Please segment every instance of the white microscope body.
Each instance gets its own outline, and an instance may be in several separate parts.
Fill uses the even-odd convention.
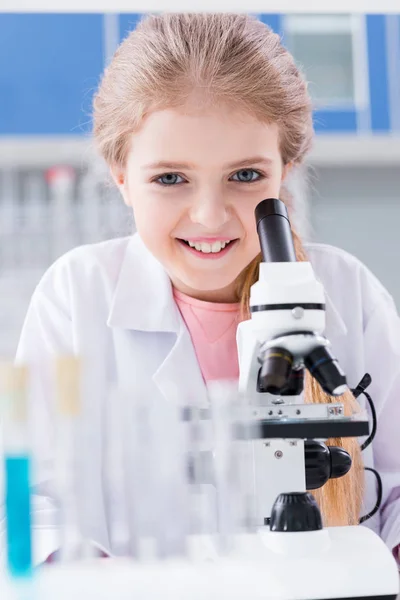
[[[240,375],[239,382],[239,391],[256,406],[259,418],[281,419],[305,419],[307,414],[312,418],[328,418],[327,405],[305,405],[300,396],[280,396],[256,391],[261,367],[261,357],[277,348],[286,348],[300,362],[303,356],[325,340],[320,336],[325,328],[325,314],[323,310],[304,310],[299,304],[324,304],[324,294],[322,286],[315,278],[309,262],[262,262],[260,266],[259,281],[251,287],[250,306],[274,305],[278,306],[296,304],[296,307],[277,310],[254,311],[250,320],[241,322],[238,327],[237,337]],[[264,524],[264,518],[269,518],[272,506],[279,493],[294,491],[306,491],[304,445],[304,439],[281,439],[277,438],[267,441],[261,439],[253,442],[253,448],[255,465],[254,474],[254,491],[257,502],[260,524]],[[287,336],[286,332],[314,332],[320,335],[310,335],[306,333]],[[285,356],[284,365],[289,362]]]
[[[252,404],[253,412],[264,423],[259,438],[251,441],[254,461],[253,478],[253,494],[256,500],[256,519],[260,528],[258,541],[249,539],[249,549],[254,546],[254,555],[262,556],[261,545],[265,548],[265,579],[267,583],[269,572],[284,588],[279,597],[283,599],[368,598],[396,598],[399,591],[399,576],[394,558],[380,537],[367,528],[359,526],[324,528],[315,502],[306,489],[305,440],[322,440],[343,436],[357,437],[366,434],[367,421],[356,421],[344,415],[343,404],[305,404],[302,395],[304,368],[308,370],[330,396],[340,396],[347,388],[345,377],[332,353],[329,342],[323,335],[325,328],[325,302],[323,286],[316,278],[310,262],[297,262],[285,206],[280,200],[270,199],[260,203],[256,210],[257,226],[265,262],[260,263],[259,280],[252,286],[250,300],[251,319],[239,324],[237,336],[240,368],[239,391]],[[314,503],[314,508],[297,506],[290,517],[290,504],[295,505],[297,501]],[[338,476],[350,470],[347,465]]]

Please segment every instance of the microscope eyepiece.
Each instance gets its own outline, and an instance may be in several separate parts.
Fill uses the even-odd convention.
[[[275,198],[270,198],[262,201],[256,206],[255,213],[256,223],[258,227],[260,221],[265,218],[272,215],[278,215],[283,217],[289,220],[287,208],[284,202],[279,199]]]
[[[318,382],[326,393],[332,396],[338,396],[344,393],[347,389],[346,377],[337,360],[326,346],[317,346],[305,359],[305,365],[309,372]]]
[[[265,262],[295,262],[296,258],[291,229],[286,206],[280,199],[270,198],[262,201],[256,206],[255,214],[257,229],[264,263]]]

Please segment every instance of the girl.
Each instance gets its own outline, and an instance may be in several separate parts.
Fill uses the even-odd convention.
[[[137,231],[133,236],[75,249],[57,261],[43,277],[32,298],[18,348],[18,361],[29,363],[38,375],[35,411],[40,501],[45,503],[52,475],[52,406],[49,388],[53,356],[63,353],[82,354],[96,373],[98,387],[115,384],[123,388],[140,379],[160,401],[168,397],[172,380],[182,401],[194,395],[200,406],[206,402],[206,382],[239,377],[235,334],[239,320],[249,318],[249,290],[258,277],[260,250],[254,219],[254,207],[265,197],[283,198],[291,212],[293,205],[285,187],[290,171],[304,161],[313,140],[312,107],[305,82],[278,36],[254,17],[230,14],[169,14],[146,17],[121,45],[104,75],[94,102],[94,137],[126,204],[133,209]],[[364,265],[343,250],[318,244],[303,245],[293,230],[298,260],[310,260],[327,293],[327,336],[353,388],[367,371],[372,377],[371,392],[378,416],[378,430],[373,444],[362,455],[358,440],[334,440],[352,454],[353,467],[347,476],[331,481],[316,493],[326,525],[358,524],[361,515],[371,510],[376,501],[375,479],[369,473],[363,486],[363,463],[378,470],[383,481],[383,499],[379,513],[365,523],[380,534],[394,554],[400,541],[400,437],[397,433],[400,416],[400,322],[391,297]],[[104,507],[100,492],[93,497],[92,523],[86,523],[88,536],[110,551]],[[92,489],[101,488],[101,446],[101,434],[98,430],[93,444]],[[314,381],[307,378],[305,393],[306,402],[331,402]],[[350,413],[357,405],[350,391],[340,399]],[[51,526],[43,506],[37,513],[43,528]]]

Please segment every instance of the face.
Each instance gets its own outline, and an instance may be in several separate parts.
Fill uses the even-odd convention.
[[[278,128],[275,124],[263,124],[250,115],[220,107],[199,113],[172,109],[154,112],[147,117],[132,138],[126,166],[123,171],[114,170],[113,174],[127,205],[132,207],[138,232],[148,249],[163,265],[177,289],[196,298],[219,302],[234,302],[237,277],[260,251],[254,216],[255,207],[262,200],[269,197],[279,197],[280,189],[285,173],[279,149]]]

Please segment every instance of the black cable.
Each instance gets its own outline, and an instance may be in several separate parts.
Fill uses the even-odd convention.
[[[364,390],[370,385],[372,380],[370,374],[366,373],[356,388],[351,390],[353,394],[356,399],[363,393],[366,397],[370,407],[372,419],[372,428],[371,432],[369,436],[361,446],[361,451],[365,450],[372,442],[376,434],[377,428],[377,420],[376,411],[372,400],[369,394]]]
[[[370,375],[366,373],[356,388],[351,390],[355,398],[357,398],[362,394],[364,394],[370,407],[372,419],[372,429],[370,435],[361,446],[361,451],[365,450],[372,442],[377,432],[377,419],[375,407],[371,397],[365,390],[370,384],[372,380]],[[378,471],[370,467],[364,467],[364,471],[370,471],[375,475],[378,487],[376,504],[372,510],[360,519],[360,524],[366,521],[376,514],[380,507],[382,501],[383,491],[382,481]]]
[[[372,422],[372,429],[371,433],[367,439],[361,446],[361,451],[365,450],[365,448],[371,444],[376,434],[377,428],[377,420],[376,411],[372,400],[370,396],[367,392],[364,391],[363,393],[366,397],[368,401],[371,410]]]
[[[368,513],[364,516],[360,518],[360,524],[364,522],[369,519],[376,514],[380,507],[382,501],[383,491],[382,481],[380,476],[378,472],[374,469],[369,467],[365,467],[365,471],[371,471],[375,475],[378,487],[377,494],[377,500],[375,505],[373,509]]]
[[[371,376],[369,373],[365,373],[364,377],[362,378],[360,382],[355,388],[351,390],[353,394],[354,398],[358,398],[367,388],[371,384],[372,380]]]
[[[372,380],[371,376],[367,373],[363,376],[363,377],[359,383],[355,388],[351,390],[355,398],[359,398],[360,394],[364,392],[367,387],[371,384]]]

